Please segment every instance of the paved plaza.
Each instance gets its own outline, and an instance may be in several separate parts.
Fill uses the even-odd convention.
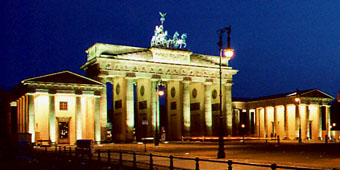
[[[274,143],[249,143],[243,144],[240,142],[226,142],[225,147],[226,159],[216,159],[217,151],[218,147],[217,142],[172,142],[165,144],[161,143],[158,147],[151,143],[146,145],[146,152],[143,144],[104,144],[101,146],[95,146],[96,149],[106,149],[130,151],[135,151],[141,153],[151,153],[155,155],[160,155],[167,156],[171,155],[175,156],[193,158],[199,157],[200,159],[217,160],[231,160],[235,162],[247,163],[264,164],[269,165],[275,163],[280,166],[287,166],[302,167],[326,169],[336,168],[340,169],[340,143],[330,143],[326,144],[322,143],[308,143],[300,144],[293,142],[284,142],[279,145]],[[201,160],[200,165],[200,169],[227,169],[227,164],[202,162]],[[182,168],[194,169],[195,165],[194,161],[174,159],[174,166]],[[169,166],[169,158],[158,158],[154,157],[154,163]],[[271,169],[269,168],[244,166],[238,165],[233,165],[233,169]],[[137,156],[137,161],[149,161],[148,156]],[[132,160],[132,155],[124,155],[123,159],[128,160]],[[111,157],[118,158],[118,154]]]

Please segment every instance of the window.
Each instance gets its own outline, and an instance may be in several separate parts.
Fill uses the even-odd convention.
[[[64,110],[67,111],[68,109],[68,103],[66,102],[60,102],[60,108],[59,106],[60,110]]]

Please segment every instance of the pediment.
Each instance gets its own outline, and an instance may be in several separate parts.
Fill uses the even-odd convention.
[[[22,82],[23,84],[38,83],[53,83],[72,84],[79,84],[98,85],[104,85],[100,82],[92,79],[66,70],[67,71],[63,71],[55,73],[45,75],[31,78],[23,80]]]
[[[332,96],[325,93],[317,89],[313,89],[315,90],[311,90],[304,92],[301,93],[301,97],[306,97],[321,98],[325,98],[334,99],[334,97],[332,97]]]

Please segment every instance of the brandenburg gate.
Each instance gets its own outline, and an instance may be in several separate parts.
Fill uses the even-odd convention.
[[[219,97],[219,56],[196,54],[188,50],[184,49],[186,45],[185,40],[187,34],[182,34],[180,38],[176,31],[172,39],[167,39],[167,31],[164,31],[163,23],[165,14],[161,14],[161,25],[156,26],[154,35],[152,38],[150,48],[143,48],[127,46],[96,43],[87,50],[87,61],[81,68],[87,72],[87,76],[95,79],[103,83],[112,83],[113,109],[112,122],[113,134],[113,139],[117,141],[133,141],[135,130],[145,136],[154,136],[156,127],[160,131],[160,116],[159,97],[157,90],[160,85],[165,88],[165,92],[167,129],[167,140],[178,140],[186,136],[217,136],[219,125],[219,112],[220,104],[223,104],[223,116],[224,120],[223,125],[227,135],[232,133],[232,114],[233,116],[231,89],[233,76],[238,72],[227,65],[229,59],[222,57],[222,92],[223,99],[221,103]],[[101,108],[106,108],[106,93],[104,88],[101,98]]]

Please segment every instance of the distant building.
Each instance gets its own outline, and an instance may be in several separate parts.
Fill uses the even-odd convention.
[[[274,137],[279,136],[283,139],[296,139],[301,135],[301,140],[309,139],[313,140],[318,139],[323,139],[327,135],[331,138],[330,102],[335,98],[317,89],[312,89],[310,90],[304,90],[297,92],[292,92],[256,98],[244,100],[236,99],[233,100],[234,117],[233,124],[235,128],[234,135],[240,135],[242,129],[240,125],[244,124],[246,129],[245,133],[249,135],[261,137]]]

